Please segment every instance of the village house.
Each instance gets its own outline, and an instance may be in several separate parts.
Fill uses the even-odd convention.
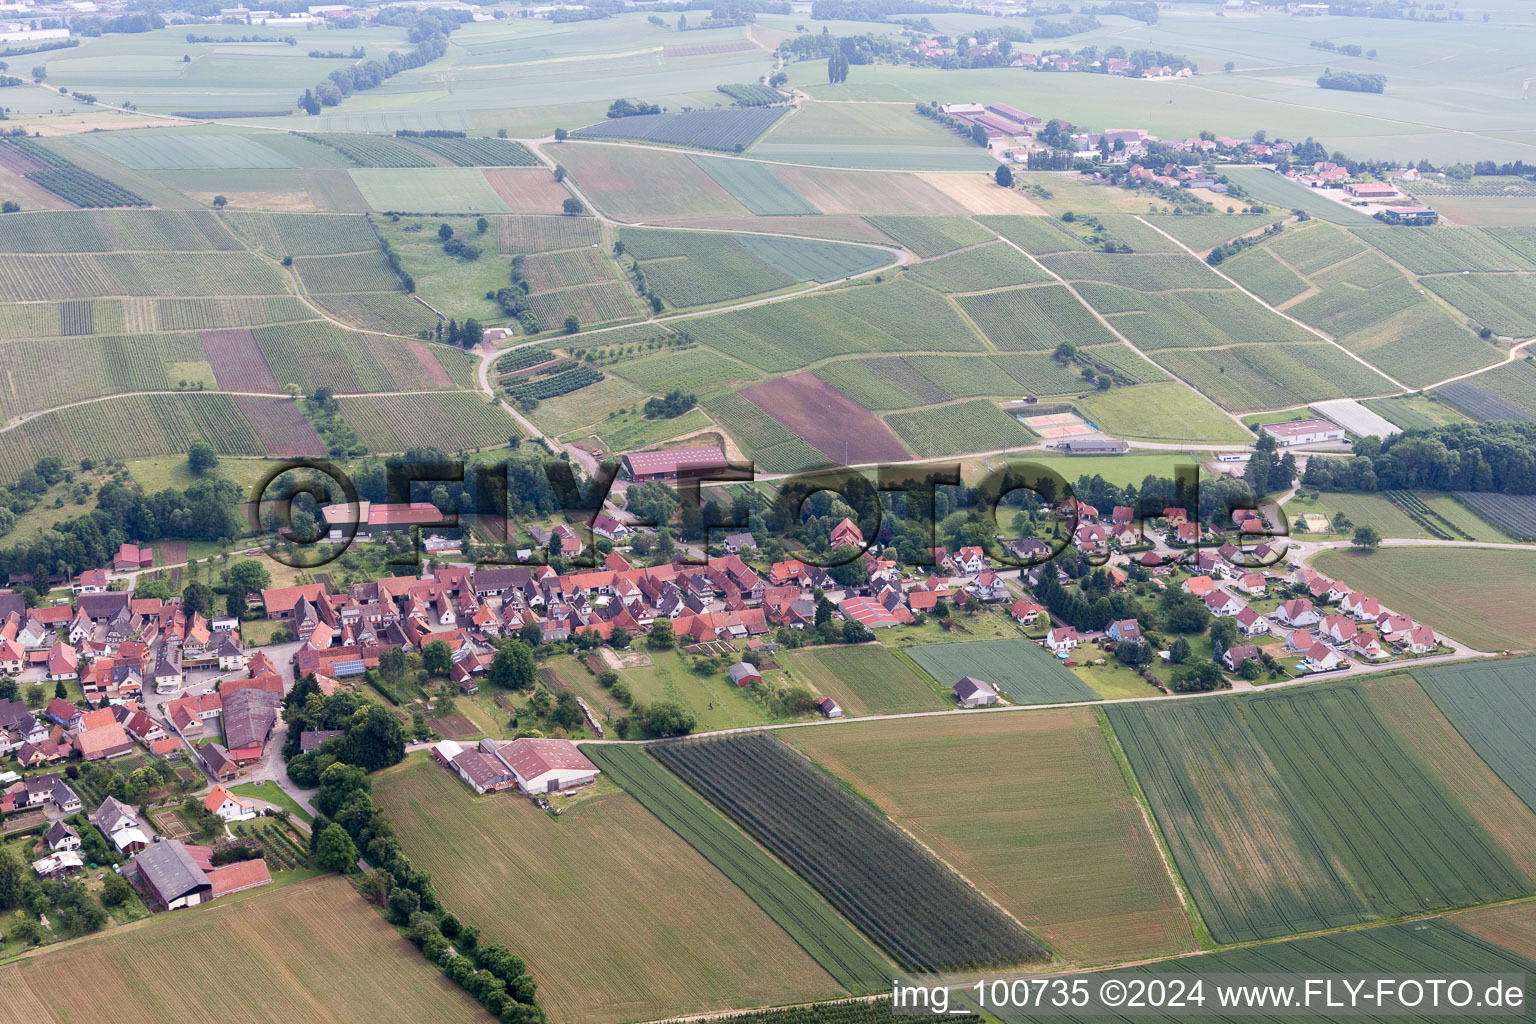
[[[1246,605],[1240,598],[1223,588],[1219,588],[1205,597],[1204,602],[1209,612],[1216,617],[1229,617],[1237,615]]]
[[[256,817],[257,813],[254,801],[237,797],[221,785],[215,785],[204,799],[204,810],[227,821],[243,821]]]
[[[1275,619],[1285,625],[1293,627],[1302,627],[1315,624],[1321,619],[1310,600],[1302,598],[1285,601],[1274,612]]]
[[[1232,672],[1238,672],[1246,660],[1259,660],[1259,652],[1257,647],[1253,645],[1235,645],[1222,653],[1221,662],[1224,668]]]
[[[134,853],[150,845],[148,829],[140,823],[132,809],[109,795],[88,819],[112,843],[119,853]]]
[[[1080,642],[1076,629],[1072,627],[1060,627],[1050,630],[1045,639],[1044,644],[1051,651],[1058,654],[1066,653],[1076,649]]]

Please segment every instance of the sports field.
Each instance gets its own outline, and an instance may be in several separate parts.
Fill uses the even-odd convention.
[[[1188,389],[1174,383],[1154,383],[1090,394],[1079,402],[1080,410],[1087,419],[1110,436],[1154,440],[1176,439],[1226,443],[1247,441],[1251,435],[1240,425],[1207,402],[1192,396]]]
[[[962,676],[971,676],[989,682],[1013,704],[1034,704],[1097,700],[1097,695],[1040,646],[1028,640],[1014,639],[919,645],[903,648],[904,652],[945,687],[953,686]]]
[[[1030,713],[862,723],[834,728],[796,729],[780,734],[918,837],[970,881],[1046,940],[1061,959],[1081,966],[1192,949],[1191,928],[1150,833],[1091,709],[1061,709]]]
[[[1536,599],[1536,552],[1418,547],[1414,548],[1381,548],[1367,555],[1346,551],[1325,551],[1313,561],[1318,570],[1380,600],[1386,606],[1434,626],[1435,630],[1481,650],[1526,649],[1532,647],[1527,609]]]
[[[0,1001],[0,1020],[8,1024],[109,1024],[127,1017],[178,1024],[204,1022],[210,1012],[225,1012],[242,1019],[280,1019],[366,1024],[385,1018],[428,1022],[493,1021],[474,999],[431,965],[342,878],[332,875],[163,915],[44,951],[0,968],[6,998]],[[167,964],[175,964],[177,983],[169,983],[165,973]]]
[[[440,895],[467,922],[480,928],[485,941],[502,941],[523,957],[539,985],[539,1002],[552,1017],[573,1022],[618,1022],[641,1017],[828,998],[843,991],[782,929],[704,858],[630,796],[608,789],[567,808],[558,820],[510,793],[476,798],[460,779],[422,754],[375,777],[374,794],[391,819],[417,869],[430,872]]]
[[[825,647],[787,651],[781,657],[798,682],[820,695],[833,697],[848,718],[872,714],[893,714],[944,709],[951,706],[934,691],[930,682],[898,655],[880,644],[864,644],[855,646]]]

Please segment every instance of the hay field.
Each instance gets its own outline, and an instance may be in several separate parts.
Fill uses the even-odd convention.
[[[557,820],[510,793],[478,798],[456,777],[421,755],[376,777],[374,795],[388,813],[416,867],[432,873],[439,895],[467,921],[482,929],[482,940],[505,942],[524,959],[540,985],[539,1000],[552,1019],[577,1024],[621,1021],[828,998],[842,993],[833,980],[760,909],[685,842],[625,793],[607,791],[572,806]]]
[[[1194,947],[1190,926],[1151,835],[1090,709],[1059,709],[1035,713],[874,722],[780,733],[870,800],[1051,945],[1060,958],[1083,965],[1180,952]]]
[[[381,1020],[408,1020],[425,1024],[493,1020],[472,998],[435,969],[340,877],[330,875],[237,899],[158,916],[0,967],[0,1021],[4,1024],[113,1024],[125,1020],[151,1020],[167,1024],[200,1024],[214,1017],[246,1021],[303,1021],[318,1024],[373,1024]]]

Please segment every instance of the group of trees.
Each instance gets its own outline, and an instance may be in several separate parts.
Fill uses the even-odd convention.
[[[247,528],[238,511],[245,496],[237,485],[227,480],[212,478],[195,483],[183,491],[166,489],[150,496],[114,482],[104,483],[96,493],[96,506],[90,512],[58,523],[24,542],[0,551],[0,573],[32,576],[40,581],[56,575],[70,577],[83,570],[106,564],[122,542],[151,543],[162,540],[198,540],[224,543],[239,537]],[[12,507],[0,505],[0,535],[14,526],[17,504],[25,510],[35,504],[36,496],[72,475],[56,456],[39,460],[12,488]]]
[[[398,763],[404,756],[405,732],[398,718],[382,705],[364,699],[351,691],[340,691],[328,697],[321,693],[314,676],[300,678],[284,699],[282,715],[289,728],[283,754],[289,759],[288,776],[303,788],[313,788],[330,765],[340,762],[372,771]],[[342,735],[329,739],[317,750],[299,754],[300,737],[303,732],[340,730]],[[387,652],[393,657],[402,655],[399,648]],[[381,675],[384,668],[381,656]]]
[[[1317,78],[1316,82],[1319,87],[1326,89],[1373,93],[1383,93],[1387,79],[1383,75],[1343,71],[1336,71],[1326,67],[1324,73]]]
[[[653,419],[671,419],[683,415],[695,407],[697,399],[693,393],[685,393],[675,388],[663,397],[648,399],[643,408],[645,417]]]
[[[336,761],[321,771],[315,805],[318,811],[311,833],[311,852],[322,866],[347,873],[356,873],[360,856],[373,866],[362,878],[361,887],[367,898],[387,909],[392,920],[406,929],[407,937],[426,957],[473,996],[498,1020],[510,1024],[543,1024],[544,1014],[536,1004],[537,982],[527,974],[523,961],[501,945],[480,946],[478,929],[465,925],[443,905],[436,893],[430,874],[416,870],[402,849],[395,828],[371,797],[371,781],[363,767]]]
[[[444,253],[467,262],[477,260],[482,254],[482,250],[477,246],[467,242],[457,236],[454,228],[446,223],[442,223],[437,231]],[[482,216],[477,222],[478,234],[484,235],[490,223]]]
[[[1536,423],[1512,421],[1492,421],[1476,424],[1462,423],[1401,432],[1384,440],[1369,436],[1358,441],[1348,459],[1310,459],[1302,479],[1306,485],[1323,489],[1375,491],[1379,490],[1492,491],[1513,494],[1536,494]]]
[[[323,107],[334,106],[355,92],[373,89],[400,72],[423,66],[446,53],[448,35],[471,16],[468,11],[428,10],[416,12],[398,8],[387,8],[375,17],[382,24],[409,25],[408,39],[416,45],[406,52],[391,50],[384,59],[370,59],[332,71],[325,80],[305,91],[298,101],[298,106],[310,115],[319,114]]]
[[[9,850],[0,850],[0,910],[8,911],[23,907],[28,913],[6,927],[7,938],[19,938],[26,945],[42,943],[48,936],[37,918],[47,915],[54,936],[73,937],[97,931],[106,926],[110,917],[101,900],[111,899],[118,903],[124,902],[131,893],[125,894],[126,883],[118,878],[119,885],[106,885],[99,900],[81,881],[41,880],[33,877],[23,861]],[[109,872],[108,877],[118,877]]]
[[[663,112],[663,108],[656,104],[638,100],[633,101],[626,98],[619,98],[612,102],[606,113],[607,117],[613,119],[642,115],[658,114]]]

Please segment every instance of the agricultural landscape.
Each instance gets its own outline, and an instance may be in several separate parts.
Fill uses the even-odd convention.
[[[924,0],[691,3],[374,2],[230,9],[150,0],[19,1],[0,27],[0,1022],[496,1020],[510,1024],[892,1024],[892,979],[922,975],[968,1000],[978,981],[1031,978],[1494,974],[1536,979],[1536,136],[1528,3],[995,3]]]

